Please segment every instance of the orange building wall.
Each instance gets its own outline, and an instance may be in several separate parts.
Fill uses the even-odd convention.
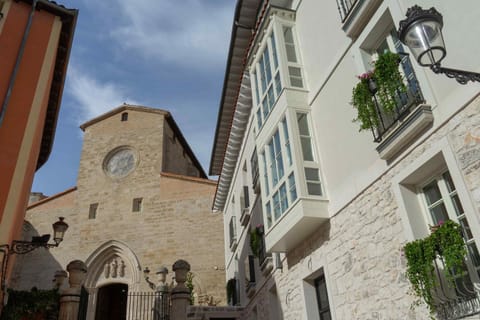
[[[52,55],[51,40],[52,32],[61,25],[55,23],[57,17],[45,11],[36,11],[34,16],[27,43],[8,106],[3,122],[0,127],[0,169],[2,173],[0,180],[0,243],[9,243],[20,235],[25,211],[39,153],[43,127],[53,73],[55,54]],[[7,14],[4,18],[2,31],[0,35],[0,70],[4,70],[0,75],[0,99],[2,104],[15,63],[30,12],[31,6],[25,3],[12,1]],[[42,67],[51,63],[46,76]],[[32,113],[36,118],[28,118]],[[55,53],[58,41],[55,41]],[[48,83],[42,85],[41,80]],[[51,56],[46,56],[49,51]]]

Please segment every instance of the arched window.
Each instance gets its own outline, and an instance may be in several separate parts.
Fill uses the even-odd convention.
[[[127,121],[128,119],[128,114],[129,113],[125,112],[121,114],[121,121]]]

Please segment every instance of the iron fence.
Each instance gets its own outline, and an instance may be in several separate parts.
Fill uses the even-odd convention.
[[[170,320],[170,296],[168,292],[158,292],[129,292],[127,302],[127,311],[126,320]]]

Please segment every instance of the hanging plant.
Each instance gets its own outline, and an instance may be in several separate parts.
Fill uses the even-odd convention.
[[[358,76],[360,82],[353,88],[352,97],[352,102],[353,106],[357,109],[357,118],[353,120],[361,122],[360,131],[378,126],[378,118],[374,102],[372,97],[372,93],[369,88],[369,82],[375,81],[373,77],[373,72],[368,72]]]
[[[374,64],[374,69],[357,77],[361,81],[353,88],[351,104],[357,109],[357,118],[353,120],[360,122],[360,131],[377,127],[379,124],[379,118],[377,108],[373,97],[376,93],[379,105],[386,113],[393,113],[396,107],[396,97],[406,92],[406,87],[403,81],[403,77],[399,70],[399,63],[400,59],[398,54],[387,52],[379,56],[378,60]]]
[[[375,78],[378,88],[378,93],[379,102],[385,111],[388,113],[394,112],[396,105],[395,97],[402,93],[406,93],[406,87],[403,80],[403,77],[399,70],[399,66],[400,58],[398,54],[392,53],[387,51],[379,56],[378,60],[375,63]]]
[[[251,230],[250,233],[250,245],[252,253],[255,257],[259,257],[261,246],[262,239],[264,231],[264,229],[263,225],[258,225],[256,228]]]
[[[438,280],[435,273],[434,260],[438,257],[443,260],[445,267],[444,271],[449,285],[453,287],[455,277],[464,272],[464,260],[467,253],[459,224],[449,220],[444,223],[440,222],[438,226],[433,227],[431,235],[424,239],[416,240],[405,245],[404,251],[407,262],[407,268],[406,273],[407,277],[411,283],[414,293],[426,303],[431,313],[435,311],[434,299],[432,295],[433,290],[438,284]]]

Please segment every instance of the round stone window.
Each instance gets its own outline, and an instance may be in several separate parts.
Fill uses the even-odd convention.
[[[137,158],[135,152],[131,148],[127,147],[123,147],[112,150],[107,156],[104,161],[103,166],[105,172],[110,176],[114,178],[120,178],[125,177],[132,172],[135,168],[137,162]]]

